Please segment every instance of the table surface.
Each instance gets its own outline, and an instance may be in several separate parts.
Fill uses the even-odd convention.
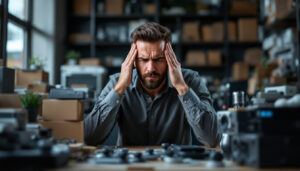
[[[291,169],[259,169],[242,166],[239,166],[234,163],[230,161],[224,161],[224,167],[214,168],[210,168],[206,166],[208,160],[197,160],[197,162],[192,164],[184,164],[186,163],[174,164],[167,163],[160,161],[149,161],[142,163],[118,164],[93,164],[85,162],[81,163],[73,162],[75,161],[70,161],[65,167],[61,168],[55,169],[55,171],[184,171],[197,171],[201,170],[201,171],[224,170],[224,171],[231,170],[235,171],[239,170],[244,171],[255,171],[253,170],[262,171],[299,171],[300,168],[296,169],[295,168]],[[121,148],[127,148],[131,151],[145,151],[146,148],[160,149],[162,147],[158,146],[122,146]],[[219,151],[219,148],[206,148],[206,149]],[[97,147],[100,148],[102,147]]]

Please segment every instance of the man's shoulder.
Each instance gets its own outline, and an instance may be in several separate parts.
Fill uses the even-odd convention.
[[[195,76],[199,77],[199,76],[198,72],[191,69],[183,68],[182,69],[182,73],[184,77],[185,78],[192,77],[190,76]]]

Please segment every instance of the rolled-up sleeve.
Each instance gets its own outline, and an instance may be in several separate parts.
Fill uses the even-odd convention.
[[[107,136],[108,136],[115,124],[118,116],[118,113],[123,96],[119,95],[114,89],[114,86],[116,82],[116,78],[115,77],[111,77],[110,81],[108,83],[102,91],[92,111],[84,120],[85,143],[89,145],[95,145],[100,143],[104,141]]]
[[[178,96],[183,107],[184,108],[186,117],[189,124],[192,128],[197,139],[201,142],[208,146],[213,147],[217,146],[219,143],[221,138],[221,134],[219,133],[217,120],[216,113],[213,107],[211,102],[210,95],[205,85],[198,74],[194,74],[192,78],[187,79],[187,83],[190,88],[185,94]]]

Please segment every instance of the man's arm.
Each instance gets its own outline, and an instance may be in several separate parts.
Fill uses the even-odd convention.
[[[190,75],[188,79],[189,79],[188,84],[190,88],[186,93],[182,95],[178,95],[183,107],[185,111],[186,117],[188,122],[192,128],[197,139],[201,142],[208,146],[213,147],[217,146],[219,143],[221,138],[221,134],[219,133],[217,120],[216,113],[212,105],[210,95],[205,85],[198,74],[199,73],[193,73],[193,75]]]
[[[85,143],[89,145],[95,145],[104,141],[105,139],[109,134],[114,126],[116,122],[116,120],[122,99],[122,96],[117,93],[114,89],[114,85],[116,84],[116,78],[111,78],[107,85],[105,87],[102,91],[91,113],[85,118],[84,123]]]
[[[131,82],[133,65],[137,52],[135,43],[132,43],[131,49],[121,67],[121,71],[119,77],[113,76],[111,77],[109,82],[102,91],[99,98],[94,107],[91,113],[85,119],[84,125],[85,129],[85,141],[87,144],[94,145],[101,142],[108,136],[116,122],[117,114],[119,110],[122,99],[122,96],[130,84]]]
[[[179,62],[177,61],[176,56],[172,48],[170,43],[167,43],[164,53],[168,64],[169,76],[173,86],[177,90],[179,98],[182,104],[185,111],[186,117],[189,124],[192,128],[198,140],[211,147],[218,145],[221,137],[218,130],[217,120],[215,110],[213,109],[208,90],[205,85],[201,81],[199,74],[189,75],[189,79],[192,80],[187,84],[182,73],[181,66]]]

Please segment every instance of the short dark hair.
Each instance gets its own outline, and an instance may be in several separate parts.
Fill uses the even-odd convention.
[[[153,22],[147,22],[137,27],[131,34],[131,41],[135,43],[137,40],[141,40],[151,42],[155,42],[160,40],[164,40],[166,42],[171,42],[172,40],[171,32],[168,28],[161,25],[157,23]]]

